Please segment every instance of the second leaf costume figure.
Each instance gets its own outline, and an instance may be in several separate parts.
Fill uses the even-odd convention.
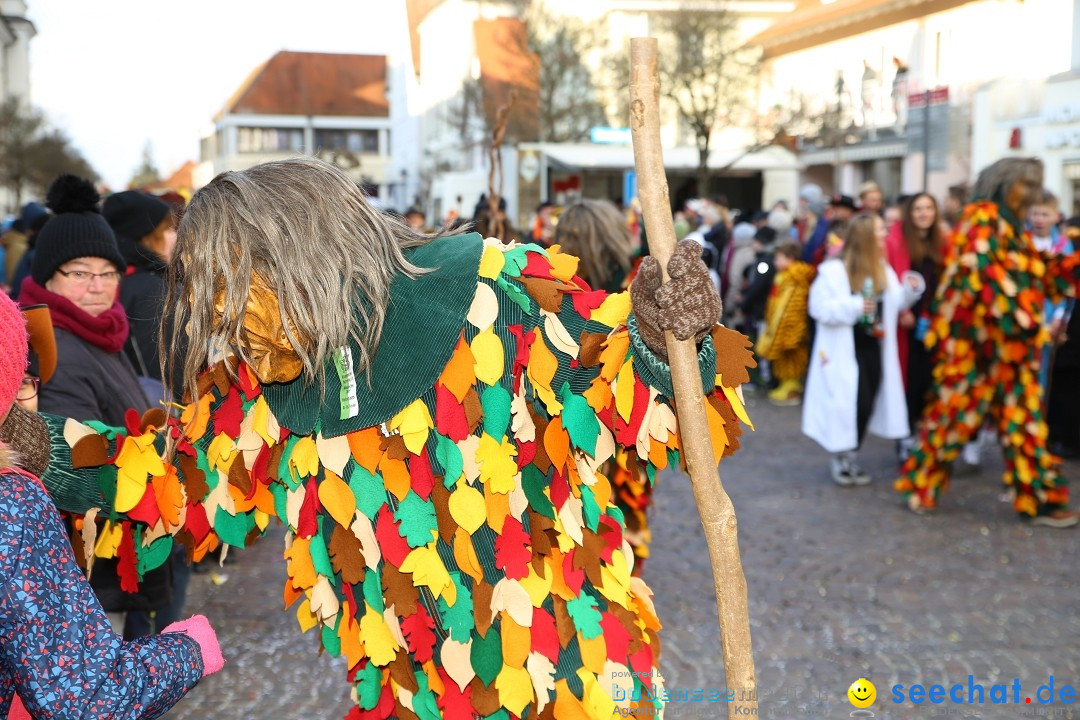
[[[277,517],[288,525],[286,598],[295,602],[300,626],[317,632],[326,651],[346,658],[357,704],[351,718],[609,718],[619,709],[659,714],[659,623],[645,582],[631,575],[633,559],[603,466],[619,447],[634,448],[649,475],[681,463],[669,371],[639,336],[628,293],[606,295],[575,277],[577,259],[532,245],[501,245],[475,235],[447,236],[405,251],[408,261],[430,273],[393,278],[386,318],[368,376],[356,370],[361,351],[354,341],[333,353],[323,384],[300,377],[301,365],[282,345],[268,342],[245,363],[228,357],[199,379],[199,393],[179,423],[133,416],[125,429],[47,418],[54,455],[45,479],[62,507],[80,512],[100,504],[100,517],[112,518],[99,538],[86,538],[101,556],[116,553],[128,580],[166,559],[173,542],[185,543],[196,560],[220,542],[242,546]],[[745,338],[718,325],[702,344],[699,359],[717,462],[738,447],[739,421],[748,422],[737,389],[752,361]],[[256,274],[248,301],[247,336],[266,339],[286,336],[275,294]],[[100,485],[105,497],[81,497],[73,490],[90,477]],[[175,462],[161,461],[165,435],[176,442]]]

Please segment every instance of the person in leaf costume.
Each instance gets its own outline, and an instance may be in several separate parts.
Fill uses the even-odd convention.
[[[914,449],[902,468],[895,488],[905,494],[910,508],[921,513],[935,508],[948,483],[952,461],[989,418],[999,434],[1005,461],[1004,480],[1018,513],[1038,525],[1066,528],[1077,524],[1080,516],[1067,509],[1068,493],[1059,472],[1059,460],[1046,450],[1047,434],[1038,379],[1042,350],[1050,338],[1042,320],[1046,301],[1075,296],[1080,276],[1080,257],[1076,254],[1052,256],[1037,251],[1022,225],[1028,206],[1042,193],[1043,167],[1038,159],[1010,158],[998,161],[981,172],[974,190],[976,200],[966,207],[947,249],[926,343],[933,351],[933,381]]]
[[[716,461],[736,450],[745,415],[738,389],[752,360],[744,337],[715,324],[721,308],[695,244],[680,246],[667,267],[671,280],[662,285],[658,262],[648,259],[630,293],[595,292],[575,274],[577,259],[534,245],[503,245],[475,234],[425,237],[373,210],[347,175],[315,159],[293,159],[222,174],[195,195],[180,226],[167,313],[188,333],[186,407],[178,420],[153,411],[118,428],[48,416],[21,415],[3,429],[39,468],[58,505],[109,519],[101,535],[83,540],[99,556],[115,555],[126,583],[164,561],[177,541],[197,560],[220,543],[242,547],[277,518],[288,525],[286,598],[304,630],[315,630],[326,653],[345,657],[356,706],[348,718],[609,718],[617,711],[659,714],[665,700],[658,668],[660,627],[647,585],[632,575],[633,557],[602,466],[620,448],[633,448],[649,477],[683,462],[662,331],[696,338]]]

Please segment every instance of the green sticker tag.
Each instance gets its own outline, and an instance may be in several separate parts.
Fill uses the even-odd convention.
[[[340,401],[339,419],[344,420],[354,417],[359,414],[359,407],[355,374],[355,367],[351,347],[345,346],[336,350],[333,356],[333,362],[340,381],[339,403]]]

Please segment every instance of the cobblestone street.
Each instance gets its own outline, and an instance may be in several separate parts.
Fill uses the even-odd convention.
[[[992,684],[1022,683],[1021,703],[1053,676],[1056,688],[1080,685],[1080,599],[1075,578],[1080,532],[1030,528],[1016,520],[1008,503],[999,501],[1001,457],[988,450],[982,475],[956,479],[936,516],[920,517],[908,512],[890,486],[896,469],[892,444],[871,438],[861,459],[876,480],[869,488],[838,488],[829,479],[827,454],[799,433],[799,408],[779,408],[750,399],[757,432],[744,435],[744,449],[722,466],[722,477],[740,518],[740,542],[747,578],[762,718],[848,718],[847,687],[862,675],[876,684],[879,698],[872,711],[884,718],[960,717],[1015,718],[1034,715],[1038,705],[992,705],[989,696]],[[284,576],[281,529],[275,529],[235,562],[193,577],[187,611],[206,613],[217,628],[228,664],[223,672],[209,678],[167,716],[171,720],[341,718],[350,708],[343,662],[316,655],[317,637],[299,635],[295,616],[281,611]],[[667,688],[718,688],[723,682],[720,644],[708,559],[688,480],[668,474],[660,479],[655,508],[653,556],[644,570],[664,624],[662,666]],[[968,684],[969,674],[987,690],[984,705],[894,705],[891,686]],[[686,702],[668,706],[668,718],[727,718],[720,703]],[[1080,713],[1056,702],[1049,717],[1078,718]],[[1080,469],[1074,462],[1067,470],[1076,479]]]

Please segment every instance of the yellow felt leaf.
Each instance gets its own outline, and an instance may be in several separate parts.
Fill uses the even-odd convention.
[[[450,495],[449,504],[450,513],[457,524],[471,534],[484,524],[486,517],[486,509],[484,497],[481,493],[466,483],[460,483],[455,491]]]
[[[253,514],[256,526],[259,528],[260,532],[265,531],[269,524],[270,516],[267,512],[259,509],[256,509]]]
[[[562,412],[562,405],[557,399],[551,387],[551,383],[558,368],[558,362],[554,355],[548,348],[541,334],[537,333],[530,349],[530,354],[527,369],[527,376],[549,412],[554,415]]]
[[[236,451],[236,445],[234,439],[223,433],[216,435],[210,444],[206,452],[207,461],[211,468],[223,470],[227,474],[235,457]]]
[[[481,331],[486,330],[492,326],[497,318],[499,306],[497,297],[493,289],[487,284],[483,282],[478,282],[476,292],[466,318],[468,322]]]
[[[580,259],[575,256],[561,252],[560,246],[556,244],[548,248],[548,259],[550,263],[552,276],[565,282],[570,282],[576,274]]]
[[[556,694],[554,710],[554,717],[560,720],[597,720],[601,718],[612,718],[611,712],[605,715],[594,713],[589,713],[573,693],[565,679],[561,679],[556,682]]]
[[[611,335],[604,343],[599,360],[601,366],[600,377],[609,383],[613,381],[627,356],[630,343],[629,334],[625,331]]]
[[[598,376],[593,379],[589,388],[583,394],[590,407],[598,414],[603,412],[609,407],[612,397],[609,381],[605,381],[602,377]]]
[[[278,443],[280,435],[280,427],[277,420],[269,408],[264,396],[260,394],[251,409],[253,430],[261,436],[267,446],[273,446]]]
[[[583,666],[592,673],[598,674],[603,672],[603,667],[607,658],[607,652],[606,643],[602,634],[591,639],[587,639],[579,632],[577,636]]]
[[[483,580],[483,572],[469,534],[464,529],[459,527],[455,533],[454,544],[454,556],[458,567],[476,581]]]
[[[584,703],[594,718],[610,718],[618,714],[618,707],[608,691],[602,687],[594,675],[597,671],[590,672],[584,669],[579,669],[577,673],[582,680],[584,691]],[[601,664],[599,673],[603,673],[603,664]],[[602,636],[595,639],[602,641]]]
[[[502,343],[499,337],[490,328],[476,335],[471,344],[471,350],[475,360],[474,371],[477,378],[489,385],[495,385],[503,374],[504,366],[504,356]]]
[[[529,573],[527,577],[519,581],[520,584],[529,596],[530,603],[535,607],[541,607],[551,591],[553,578],[550,572],[543,575],[537,573],[535,568],[532,563],[528,563],[528,569]]]
[[[294,447],[289,459],[291,465],[299,477],[308,477],[317,474],[319,466],[319,460],[317,446],[314,440],[310,436],[305,436],[298,441]]]
[[[732,407],[737,417],[753,431],[754,427],[744,406],[741,396],[737,391],[737,388],[730,388],[726,386],[721,386],[728,401]]]
[[[616,410],[624,422],[629,422],[633,407],[635,383],[633,368],[633,359],[629,358],[623,365],[619,371],[615,391]]]
[[[337,523],[344,527],[349,527],[352,522],[356,509],[355,495],[349,486],[332,471],[326,468],[324,480],[318,485],[318,497],[321,504],[330,514]]]
[[[389,429],[399,431],[408,450],[414,454],[418,454],[423,449],[428,437],[429,430],[435,427],[426,404],[418,398],[390,420],[387,424]]]
[[[412,573],[414,586],[428,586],[435,598],[439,597],[447,586],[452,583],[448,572],[433,543],[413,549],[404,559],[399,569],[403,573]]]
[[[517,450],[513,443],[507,440],[501,443],[485,433],[481,436],[479,446],[476,451],[476,456],[480,471],[480,479],[492,492],[505,494],[514,489],[514,477],[518,471],[517,464],[514,459],[517,455]]]
[[[601,323],[612,328],[625,324],[631,307],[629,292],[621,292],[608,296],[600,306],[591,313],[590,320]]]
[[[556,314],[541,309],[544,321],[545,336],[557,349],[573,358],[577,358],[581,348],[566,328]]]
[[[365,650],[372,663],[380,667],[385,666],[394,660],[400,647],[391,630],[386,623],[382,614],[375,611],[371,605],[365,602],[366,611],[360,621],[360,635],[363,639]]]
[[[305,598],[298,606],[296,616],[302,632],[306,632],[315,627],[318,623],[318,617],[312,611],[308,599]]]
[[[505,258],[499,246],[493,245],[487,245],[484,250],[477,274],[481,277],[491,279],[497,279],[505,264]]]
[[[496,678],[495,686],[498,691],[500,704],[507,708],[516,716],[520,716],[525,708],[530,704],[534,697],[532,679],[525,668],[515,668],[505,665]]]
[[[115,557],[117,551],[123,535],[122,526],[118,523],[107,521],[97,539],[97,542],[94,548],[94,556],[102,558],[110,558]]]
[[[116,492],[114,506],[117,512],[127,512],[137,505],[145,493],[147,482],[151,477],[165,475],[164,465],[152,443],[154,436],[150,433],[137,437],[130,437],[125,441],[115,462],[118,469]]]

